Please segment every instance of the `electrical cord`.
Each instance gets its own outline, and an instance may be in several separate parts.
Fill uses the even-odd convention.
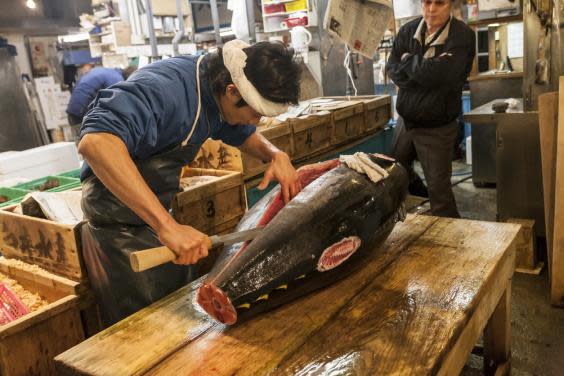
[[[349,45],[345,43],[345,53],[344,66],[351,83],[354,90],[354,96],[357,96],[358,91],[357,90],[352,73],[351,69],[350,68],[350,64],[351,50],[349,50],[348,46]]]

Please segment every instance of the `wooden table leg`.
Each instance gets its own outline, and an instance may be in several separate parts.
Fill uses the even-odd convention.
[[[485,375],[508,375],[510,370],[510,361],[511,351],[510,347],[511,343],[511,322],[510,318],[511,308],[511,279],[506,288],[484,330],[484,371]]]

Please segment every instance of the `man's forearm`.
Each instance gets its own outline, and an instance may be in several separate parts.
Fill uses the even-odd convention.
[[[242,151],[252,156],[265,162],[269,162],[273,159],[276,154],[281,152],[278,148],[268,141],[264,136],[257,132],[256,132],[247,138],[247,140],[238,148]]]
[[[174,221],[144,180],[131,158],[123,141],[118,137],[108,133],[93,133],[84,136],[79,145],[79,151],[84,157],[96,175],[111,192],[158,233],[162,227]]]

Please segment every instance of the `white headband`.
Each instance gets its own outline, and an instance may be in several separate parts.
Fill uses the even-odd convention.
[[[257,90],[253,85],[246,77],[244,73],[244,69],[246,65],[247,56],[243,49],[251,46],[242,40],[233,40],[226,43],[223,47],[223,56],[224,64],[228,70],[234,83],[244,100],[256,111],[265,116],[276,116],[286,112],[288,108],[288,104],[279,103],[273,102],[261,96]]]

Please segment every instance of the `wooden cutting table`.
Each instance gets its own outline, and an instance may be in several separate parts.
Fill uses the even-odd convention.
[[[56,360],[58,371],[64,375],[290,375],[318,375],[332,373],[345,375],[422,374],[454,375],[459,373],[480,336],[484,332],[485,373],[507,374],[509,370],[510,346],[510,293],[515,261],[514,240],[521,226],[512,224],[449,219],[420,215],[407,217],[406,222],[398,224],[384,245],[375,252],[364,268],[338,283],[234,327],[227,327],[211,320],[195,306],[194,297],[199,281],[191,284],[58,356]]]

